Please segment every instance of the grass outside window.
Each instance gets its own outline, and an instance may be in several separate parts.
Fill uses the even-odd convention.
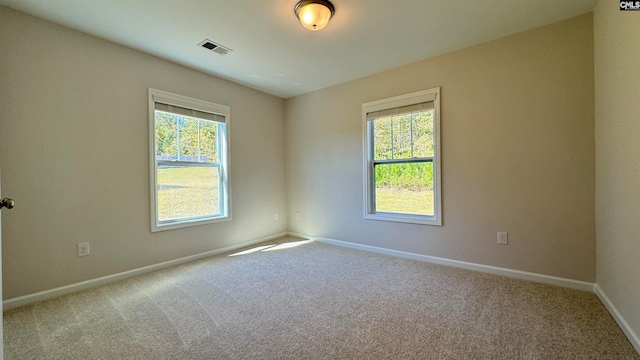
[[[208,215],[215,215],[220,213],[218,179],[218,167],[168,167],[158,168],[157,177],[157,183],[158,221],[164,221]]]

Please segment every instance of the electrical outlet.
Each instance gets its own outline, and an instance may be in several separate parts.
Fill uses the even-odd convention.
[[[296,220],[300,220],[301,216],[301,215],[300,211],[296,211],[295,216]]]
[[[84,256],[88,256],[90,253],[90,249],[88,241],[83,243],[78,243],[77,245],[78,257]]]
[[[507,245],[508,243],[508,233],[506,232],[498,232],[497,235],[497,243],[503,245]]]
[[[279,214],[278,212],[274,212],[274,221],[278,221],[279,219]]]

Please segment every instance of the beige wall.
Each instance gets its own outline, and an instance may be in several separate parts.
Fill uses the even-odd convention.
[[[289,230],[301,233],[388,248],[587,281],[595,281],[593,38],[591,14],[585,15],[294,98],[286,101],[4,8],[0,6],[0,45],[3,49],[0,67],[0,159],[3,169],[3,192],[17,199],[19,207],[3,214],[4,298],[10,298],[231,245]],[[231,148],[233,192],[233,221],[151,234],[149,230],[149,201],[147,131],[147,87],[164,90],[232,106]],[[363,220],[361,103],[437,86],[442,86],[443,227],[437,227]],[[92,256],[77,258],[76,243],[90,241]],[[495,245],[498,231],[509,231],[509,246]],[[288,212],[288,216],[274,223],[273,211]],[[301,220],[295,220],[295,211],[301,211]]]
[[[592,14],[578,17],[286,100],[285,107],[287,183],[290,230],[315,236],[586,281],[595,281],[595,211],[593,39]],[[365,102],[441,85],[442,105],[443,227],[363,220],[363,166],[361,105]],[[496,231],[508,231],[510,244],[505,246],[496,245]],[[295,220],[295,211],[301,211],[301,220]]]
[[[10,212],[2,212],[3,278],[5,298],[10,298],[228,246],[283,232],[287,229],[286,218],[277,222],[273,220],[273,211],[286,212],[284,180],[284,100],[14,11],[0,6],[0,157],[3,193],[14,198],[18,205]],[[231,161],[233,221],[155,233],[150,233],[148,133],[148,91],[150,87],[226,105],[231,107]],[[91,256],[80,258],[76,257],[76,243],[90,241]]]
[[[640,334],[640,118],[640,47],[637,42],[640,37],[640,12],[619,12],[619,1],[601,0],[594,11],[595,61],[596,191],[597,265],[597,283],[636,334],[636,348]]]

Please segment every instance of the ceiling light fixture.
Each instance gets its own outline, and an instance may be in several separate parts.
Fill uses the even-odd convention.
[[[294,8],[294,12],[305,28],[315,31],[323,29],[327,24],[335,12],[335,8],[331,2],[324,0],[300,0]]]

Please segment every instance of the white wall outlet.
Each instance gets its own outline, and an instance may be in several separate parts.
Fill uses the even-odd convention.
[[[497,243],[503,245],[507,245],[508,243],[508,233],[506,232],[498,232],[497,235]]]
[[[88,241],[83,243],[78,243],[77,245],[78,257],[84,256],[88,256],[90,253],[90,249]]]
[[[279,219],[279,214],[278,212],[274,212],[274,221],[278,221]]]
[[[296,211],[295,216],[295,218],[296,220],[300,220],[301,216],[301,215],[300,211]]]

